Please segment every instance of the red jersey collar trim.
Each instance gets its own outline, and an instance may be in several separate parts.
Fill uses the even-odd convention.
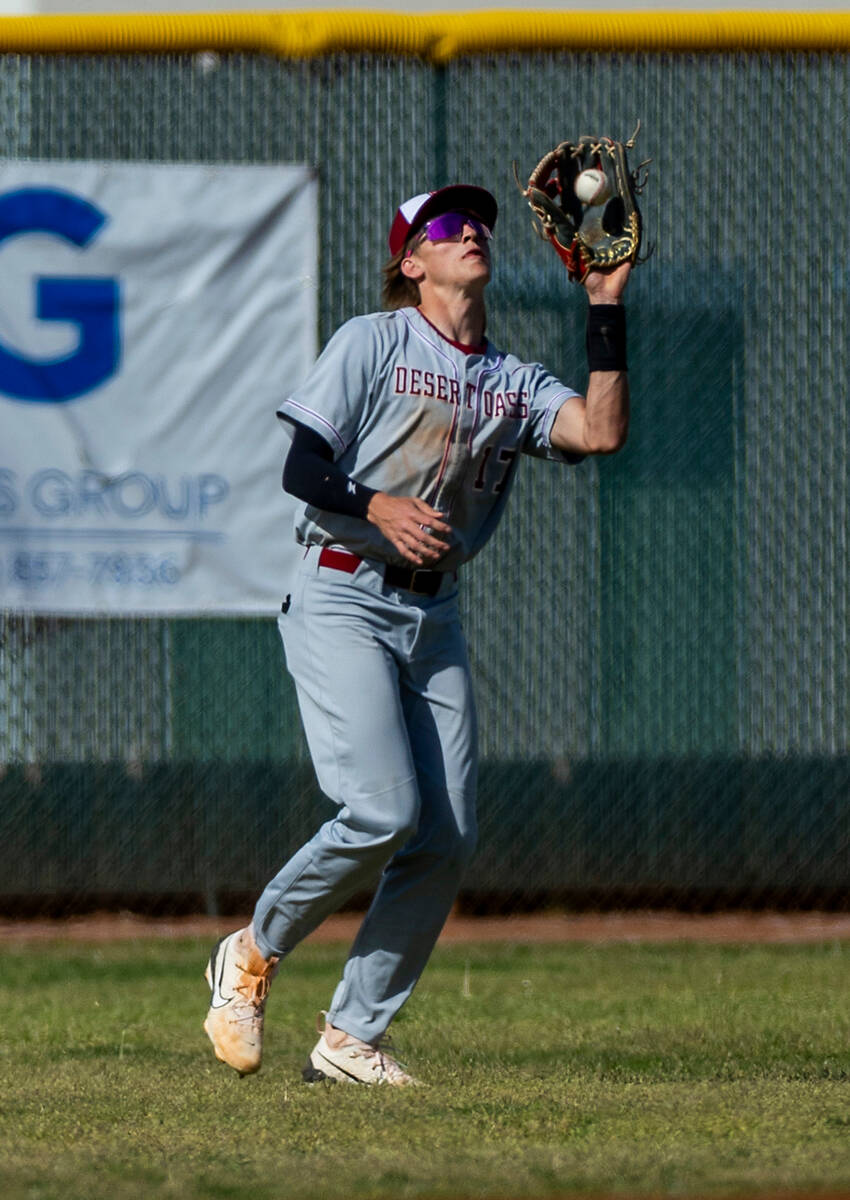
[[[425,315],[418,306],[416,308],[417,313],[439,336],[443,340],[447,342],[455,348],[468,355],[477,354],[483,355],[486,351],[488,343],[486,338],[480,343],[476,345],[469,345],[461,343],[450,338],[443,334]]]

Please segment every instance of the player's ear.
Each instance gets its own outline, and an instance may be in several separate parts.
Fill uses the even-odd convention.
[[[418,284],[424,277],[425,272],[421,264],[413,253],[408,255],[401,260],[400,267],[401,273],[407,278]]]

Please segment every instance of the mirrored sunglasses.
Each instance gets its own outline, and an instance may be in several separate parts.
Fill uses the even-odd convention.
[[[421,229],[416,245],[425,240],[433,241],[462,241],[464,228],[468,225],[474,229],[476,233],[488,240],[492,238],[492,232],[483,222],[467,213],[459,212],[448,212],[439,215],[427,222]]]

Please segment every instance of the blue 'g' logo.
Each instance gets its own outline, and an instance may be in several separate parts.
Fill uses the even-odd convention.
[[[0,344],[0,392],[19,400],[52,403],[68,401],[92,390],[115,372],[119,359],[119,288],[116,279],[91,277],[36,278],[36,315],[39,320],[71,322],[79,328],[79,345],[72,354],[51,360],[27,358]],[[36,232],[50,233],[81,248],[88,246],[107,219],[93,204],[68,192],[44,187],[19,189],[0,196],[0,242],[15,235]]]

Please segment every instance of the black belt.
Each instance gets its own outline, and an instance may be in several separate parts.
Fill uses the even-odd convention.
[[[446,573],[434,570],[410,569],[399,567],[393,564],[387,564],[384,571],[384,580],[388,586],[431,597],[436,595],[446,577]],[[457,577],[452,571],[452,578]]]
[[[384,571],[384,581],[388,586],[409,591],[414,594],[425,595],[432,597],[436,595],[446,577],[447,572],[399,567],[394,564],[386,564]],[[319,565],[353,574],[363,560],[350,552],[323,546],[319,555]],[[451,572],[452,577],[456,579],[456,572]]]

